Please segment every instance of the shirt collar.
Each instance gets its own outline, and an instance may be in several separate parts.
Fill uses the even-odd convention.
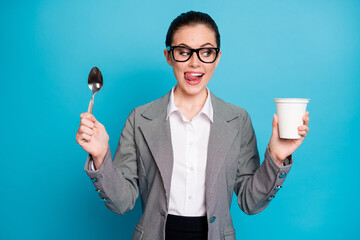
[[[210,95],[210,90],[207,88],[206,87],[208,95],[204,105],[198,115],[203,114],[207,116],[212,123],[213,121],[213,109]],[[181,114],[181,112],[176,106],[174,100],[174,90],[176,86],[174,86],[171,91],[167,108],[167,114],[166,121],[172,113],[176,111],[179,111]]]

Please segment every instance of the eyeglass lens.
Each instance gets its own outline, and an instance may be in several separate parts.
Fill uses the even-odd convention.
[[[192,51],[190,49],[183,47],[177,47],[173,49],[173,55],[175,60],[178,61],[186,61],[190,59],[192,55]],[[198,57],[204,62],[213,62],[216,58],[216,54],[217,56],[216,50],[211,48],[202,48],[204,49],[200,49],[199,52]]]

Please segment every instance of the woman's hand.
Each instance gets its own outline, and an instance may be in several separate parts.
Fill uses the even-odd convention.
[[[104,127],[101,123],[97,121],[93,115],[89,113],[82,113],[80,116],[81,120],[79,128],[76,135],[76,142],[87,152],[92,155],[96,169],[100,168],[104,160],[108,147],[109,137]]]
[[[301,145],[307,134],[309,130],[308,126],[309,122],[309,112],[307,111],[303,117],[302,119],[304,124],[298,127],[298,134],[302,137],[299,139],[281,139],[279,135],[278,121],[278,117],[275,113],[273,118],[272,127],[273,127],[272,131],[272,135],[269,143],[269,147],[270,153],[273,158],[275,162],[278,166],[282,166],[283,161],[290,155]]]

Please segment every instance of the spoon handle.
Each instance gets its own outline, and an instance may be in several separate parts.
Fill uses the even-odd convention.
[[[94,100],[93,101],[94,97],[94,94],[93,94],[88,107],[88,113],[92,114],[93,110],[93,106]]]

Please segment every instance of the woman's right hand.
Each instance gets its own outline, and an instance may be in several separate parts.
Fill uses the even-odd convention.
[[[101,123],[97,121],[93,115],[89,113],[82,113],[80,116],[81,120],[79,128],[76,135],[76,142],[87,152],[92,155],[96,169],[100,168],[103,162],[107,152],[108,147],[109,137],[104,127]]]

